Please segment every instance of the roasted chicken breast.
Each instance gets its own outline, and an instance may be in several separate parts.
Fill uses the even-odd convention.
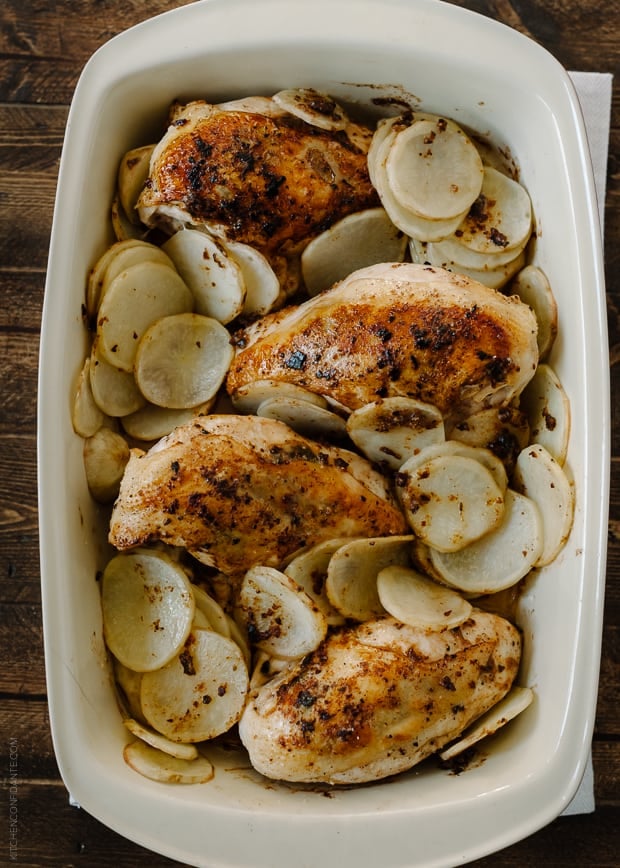
[[[253,693],[240,721],[239,731],[254,768],[269,778],[308,783],[350,784],[374,781],[408,769],[461,734],[465,727],[506,695],[517,673],[521,651],[521,638],[517,629],[501,617],[474,609],[470,618],[459,627],[433,632],[408,626],[388,617],[335,631],[316,650]]]
[[[229,575],[237,575],[257,564],[277,566],[298,549],[334,537],[381,536],[406,533],[406,523],[382,476],[365,460],[346,450],[324,446],[299,436],[282,422],[251,416],[217,415],[200,417],[191,423],[178,428],[147,452],[132,450],[112,514],[108,540],[119,550],[157,540],[190,550],[199,560]]]
[[[237,352],[227,378],[227,390],[233,398],[239,389],[253,382],[266,379],[294,383],[332,399],[352,410],[384,397],[407,396],[433,404],[453,422],[485,407],[506,404],[521,391],[535,372],[538,359],[536,319],[531,309],[516,297],[508,297],[473,280],[437,267],[407,263],[378,264],[356,271],[334,287],[299,305],[266,316],[236,334]]]
[[[366,155],[372,136],[371,130],[349,121],[343,130],[325,130],[307,123],[281,109],[271,99],[256,98],[219,106],[196,100],[176,110],[169,128],[152,155],[149,177],[138,203],[139,216],[147,225],[175,229],[185,225],[202,226],[225,239],[244,242],[255,247],[271,261],[297,255],[312,238],[345,215],[363,208],[378,205],[378,198],[368,175]]]

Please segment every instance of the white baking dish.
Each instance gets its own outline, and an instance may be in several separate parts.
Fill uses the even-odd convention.
[[[75,93],[63,151],[51,245],[42,330],[39,405],[40,536],[46,660],[52,730],[58,762],[67,788],[83,808],[119,833],[158,852],[193,865],[257,868],[434,866],[459,864],[506,846],[548,823],[566,807],[578,786],[588,754],[594,719],[601,634],[608,490],[609,419],[607,342],[601,246],[593,182],[582,119],[571,83],[560,65],[535,43],[493,21],[434,0],[209,0],[180,8],[123,33],[100,49],[86,66]],[[271,93],[285,86],[313,86],[365,106],[385,95],[415,96],[421,106],[450,116],[510,149],[532,198],[538,230],[535,259],[547,272],[560,308],[560,334],[551,361],[570,397],[573,423],[567,466],[575,481],[577,508],[572,536],[558,559],[539,574],[519,606],[526,647],[521,680],[536,689],[535,705],[484,748],[485,759],[459,776],[438,769],[433,760],[391,781],[325,794],[264,781],[240,766],[237,754],[222,755],[213,782],[197,786],[168,786],[144,780],[125,765],[120,752],[127,739],[116,706],[102,641],[97,572],[107,560],[105,514],[89,498],[82,466],[82,442],[71,429],[71,389],[87,348],[81,313],[86,272],[109,240],[109,208],[119,159],[127,148],[147,142],[159,133],[169,103],[176,98],[230,98],[251,93]]]

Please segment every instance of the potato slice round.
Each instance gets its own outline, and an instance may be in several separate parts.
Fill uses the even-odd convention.
[[[157,550],[138,549],[114,556],[104,570],[102,580],[102,602],[104,637],[109,650],[123,664],[134,671],[147,672],[164,666],[180,652],[189,634],[194,614],[195,604],[190,582],[182,568],[167,555]]]
[[[353,540],[338,548],[329,560],[325,589],[328,598],[332,606],[346,618],[363,621],[385,614],[377,589],[377,577],[380,571],[389,566],[406,566],[410,564],[410,550],[413,540],[411,535]]]
[[[199,754],[197,748],[192,744],[185,744],[174,742],[147,726],[132,718],[127,718],[122,721],[127,729],[137,738],[168,755],[179,759],[190,760],[197,758]]]
[[[128,715],[134,719],[144,723],[140,700],[140,692],[142,673],[131,670],[114,657],[112,662],[114,678],[118,689],[117,691],[122,713],[124,717]]]
[[[136,244],[117,248],[115,254],[110,258],[106,268],[101,287],[99,302],[101,304],[111,282],[121,273],[134,265],[144,262],[158,262],[175,270],[174,263],[161,248],[145,241],[140,241]]]
[[[142,224],[133,223],[126,214],[121,204],[119,195],[116,193],[113,198],[110,210],[110,218],[115,238],[120,241],[132,239],[137,239],[142,240],[147,234],[149,230]]]
[[[468,267],[460,265],[437,253],[437,246],[411,238],[409,245],[412,261],[422,263],[427,262],[434,266],[444,268],[452,272],[465,275],[490,288],[501,289],[524,267],[526,260],[524,250],[514,251],[515,255],[503,264],[493,267],[489,266],[481,269]]]
[[[140,222],[135,206],[149,174],[151,155],[154,149],[155,145],[145,145],[130,150],[125,153],[119,164],[117,176],[117,186],[120,203],[130,223],[139,224]]]
[[[142,246],[145,242],[138,239],[133,238],[122,241],[117,241],[106,249],[91,269],[88,275],[86,290],[86,310],[89,317],[94,318],[99,307],[101,291],[105,277],[108,265],[119,251],[135,246]]]
[[[174,742],[194,743],[213,738],[225,732],[237,722],[242,712],[249,686],[248,672],[241,651],[236,643],[214,631],[195,629],[189,635],[180,653],[161,668],[144,674],[141,689],[141,702],[144,715],[149,724]]]
[[[386,161],[386,175],[389,186],[396,200],[406,209],[427,220],[444,220],[456,217],[469,209],[480,193],[483,181],[483,165],[475,145],[457,124],[448,119],[438,118],[435,120],[418,120],[396,134],[389,149]]]
[[[87,484],[92,497],[100,503],[110,503],[115,500],[119,493],[120,483],[130,456],[129,447],[123,436],[108,428],[102,426],[92,437],[85,439],[83,447],[83,459]]]
[[[199,230],[189,229],[182,229],[170,237],[162,246],[164,250],[170,257],[195,298],[195,309],[197,313],[215,319],[224,324],[231,321],[243,311],[246,291],[242,270],[233,257],[229,256],[221,243],[211,236]]]
[[[530,427],[526,414],[518,408],[509,406],[500,408],[490,408],[479,411],[466,419],[456,424],[449,432],[449,439],[477,448],[483,448],[491,451],[502,463],[506,469],[507,473],[511,473],[519,453],[530,441]]]
[[[445,438],[443,418],[441,412],[433,405],[404,397],[392,397],[368,404],[356,410],[349,415],[346,424],[347,431],[351,439],[369,460],[392,469],[397,469],[410,457],[418,453],[427,446],[443,442]]]
[[[346,433],[346,423],[344,419],[334,412],[309,401],[287,396],[271,398],[262,402],[257,409],[257,415],[281,421],[302,435],[314,438],[326,437],[343,437]]]
[[[344,538],[337,538],[322,542],[299,554],[285,567],[284,572],[305,591],[323,613],[329,625],[341,625],[344,621],[344,617],[330,604],[325,588],[325,584],[330,560],[335,551],[352,540]]]
[[[224,326],[215,319],[192,313],[185,313],[161,318],[147,329],[140,340],[135,359],[135,378],[140,391],[151,403],[171,409],[189,409],[203,404],[213,398],[222,384],[234,355],[229,333]]]
[[[403,207],[393,194],[386,175],[386,161],[396,133],[392,130],[385,137],[378,146],[372,162],[369,155],[369,171],[382,205],[392,221],[403,233],[412,238],[424,241],[437,241],[449,236],[458,229],[468,212],[468,209],[452,218],[441,220],[428,220]]]
[[[255,381],[238,389],[231,397],[234,408],[241,413],[250,414],[255,414],[262,403],[270,399],[288,397],[309,402],[317,406],[327,408],[327,402],[324,397],[295,384],[267,379]]]
[[[329,95],[311,88],[293,88],[282,90],[274,94],[272,99],[278,106],[296,117],[311,125],[324,130],[333,131],[343,130],[347,126],[348,118],[342,107]]]
[[[534,265],[530,264],[521,269],[517,274],[511,284],[510,289],[520,297],[522,301],[530,306],[534,312],[538,325],[537,337],[539,352],[539,359],[544,360],[549,354],[553,346],[558,330],[558,312],[556,300],[546,275],[541,269]]]
[[[212,763],[202,755],[190,760],[174,757],[138,739],[126,746],[123,752],[124,760],[132,769],[148,779],[158,782],[178,784],[193,784],[206,783],[214,777],[214,769]]]
[[[95,400],[91,384],[91,360],[89,356],[85,361],[78,378],[72,410],[72,424],[75,432],[80,436],[85,438],[93,436],[103,425],[105,417],[104,412]]]
[[[192,294],[180,276],[165,264],[152,261],[143,261],[120,273],[110,284],[100,305],[97,320],[97,333],[100,340],[99,351],[110,364],[127,371],[133,370],[138,345],[142,336],[152,324],[163,317],[191,311],[193,307]]]
[[[192,588],[195,598],[196,608],[203,612],[213,629],[221,635],[229,639],[231,635],[229,621],[224,611],[217,601],[202,588],[196,584],[192,584]]]
[[[543,445],[535,443],[525,448],[517,459],[514,475],[514,484],[517,489],[537,504],[542,519],[543,529],[543,547],[535,565],[543,566],[552,562],[560,552],[569,537],[573,522],[575,498],[574,487],[561,466]]]
[[[459,740],[440,752],[439,756],[444,761],[449,760],[471,747],[479,741],[488,736],[493,734],[527,708],[533,702],[534,694],[531,688],[521,687],[514,685],[506,696],[480,717],[476,721]]]
[[[382,262],[401,262],[404,258],[408,239],[392,222],[383,207],[361,210],[346,216],[313,239],[305,248],[301,256],[301,266],[304,283],[309,294],[313,296],[328,288],[354,271],[363,267]]]
[[[291,659],[299,658],[315,650],[326,635],[327,625],[325,617],[308,594],[287,575],[271,567],[257,566],[250,569],[244,577],[239,594],[239,609],[247,627],[250,640],[255,646],[276,656]]]
[[[146,399],[139,390],[132,372],[122,370],[110,364],[99,351],[99,341],[95,339],[91,353],[90,376],[90,381],[93,397],[98,407],[107,415],[113,417],[122,417],[137,411],[146,404]]]
[[[250,315],[264,315],[272,309],[278,300],[280,292],[280,285],[277,275],[269,262],[263,254],[252,246],[238,242],[227,242],[222,246],[238,265],[241,271],[245,288],[245,297],[243,305],[243,314]]]
[[[440,552],[434,549],[430,549],[430,558],[435,574],[439,575],[442,581],[466,593],[479,595],[498,592],[514,585],[536,565],[543,548],[543,524],[539,509],[534,501],[508,488],[504,498],[504,515],[500,525],[482,538],[455,552]]]
[[[502,492],[506,490],[508,483],[507,472],[501,460],[488,448],[473,446],[455,439],[450,439],[443,442],[425,447],[422,451],[407,460],[406,465],[402,468],[404,472],[410,473],[418,466],[431,459],[449,456],[457,456],[466,457],[479,462],[489,471]]]
[[[121,419],[121,424],[128,435],[136,440],[147,441],[158,440],[168,434],[175,428],[188,422],[197,415],[210,412],[213,400],[196,408],[186,409],[169,409],[148,403],[141,409]]]
[[[481,253],[467,247],[454,235],[440,241],[429,243],[427,249],[429,257],[436,262],[443,262],[450,263],[456,269],[461,267],[483,272],[495,270],[501,266],[510,264],[519,254],[523,248],[521,247],[505,250],[500,246]],[[526,237],[523,247],[528,239]]]
[[[504,509],[503,492],[490,471],[477,459],[463,455],[445,454],[419,461],[419,455],[414,460],[418,463],[412,468],[407,461],[400,469],[397,493],[409,523],[416,535],[433,548],[446,552],[458,551],[491,531],[500,524]]]
[[[546,362],[538,365],[536,372],[522,393],[520,405],[527,415],[530,426],[530,438],[532,442],[539,443],[549,452],[561,466],[565,463],[568,447],[570,428],[570,402],[555,371]]]
[[[449,629],[463,623],[471,615],[472,605],[456,592],[439,584],[408,567],[390,566],[380,571],[377,577],[377,588],[380,601],[386,611],[400,622],[416,627],[433,630]]]
[[[489,253],[498,248],[504,251],[515,249],[521,250],[530,237],[532,226],[532,210],[529,195],[523,186],[506,175],[488,166],[484,170],[484,178],[480,195],[458,228],[456,234],[461,244],[470,249],[479,253]]]

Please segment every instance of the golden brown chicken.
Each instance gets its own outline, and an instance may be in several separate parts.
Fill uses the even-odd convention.
[[[331,289],[299,305],[268,315],[236,335],[237,353],[227,377],[227,389],[232,398],[241,387],[265,379],[294,383],[333,399],[351,410],[385,397],[407,396],[433,404],[447,417],[457,420],[485,407],[506,404],[521,391],[534,374],[538,360],[536,320],[531,309],[516,297],[507,297],[475,281],[440,268],[409,263],[379,264],[355,272]]]
[[[379,203],[368,174],[366,156],[372,135],[370,130],[350,122],[342,130],[325,130],[307,123],[283,110],[268,98],[255,98],[224,106],[217,106],[198,100],[175,111],[172,123],[153,153],[148,181],[138,204],[139,216],[148,225],[178,228],[184,225],[202,226],[225,239],[247,243],[262,251],[275,266],[279,257],[297,256],[310,239],[345,215]]]
[[[433,632],[408,626],[388,617],[332,633],[315,652],[294,664],[256,691],[240,720],[239,732],[254,767],[267,777],[295,782],[348,784],[372,781],[405,771],[461,734],[464,728],[507,694],[517,673],[521,651],[520,633],[504,618],[474,609],[470,618],[459,627]]]
[[[146,453],[133,449],[112,514],[109,539],[118,550],[157,540],[189,549],[200,561],[234,576],[257,564],[276,566],[298,549],[333,537],[384,536],[406,532],[406,522],[392,497],[382,476],[365,460],[346,450],[323,446],[299,436],[282,422],[251,416],[217,415],[201,417],[175,430]]]

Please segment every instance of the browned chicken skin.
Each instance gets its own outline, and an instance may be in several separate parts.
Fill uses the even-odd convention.
[[[270,105],[269,101],[255,98],[257,108],[266,108],[266,113],[219,108],[204,102],[194,102],[176,112],[172,124],[153,154],[149,179],[139,202],[139,210],[143,220],[152,226],[173,221],[206,226],[229,239],[252,245],[268,256],[296,254],[314,236],[345,215],[379,203],[368,176],[365,147],[370,143],[371,132],[353,124],[351,138],[346,130],[326,131],[310,125]]]
[[[276,566],[298,549],[334,537],[384,536],[406,532],[406,523],[380,475],[366,461],[345,450],[322,446],[298,435],[281,422],[252,416],[206,416],[179,428],[146,453],[133,449],[112,514],[109,539],[120,550],[155,540],[187,548],[202,561],[235,576],[257,564]]]
[[[351,410],[385,397],[407,396],[433,404],[446,416],[457,420],[481,408],[507,403],[520,392],[533,375],[537,364],[536,321],[531,309],[515,297],[510,298],[471,279],[429,266],[404,263],[378,265],[356,271],[333,288],[298,306],[269,315],[236,335],[238,352],[229,372],[226,386],[232,397],[243,386],[265,379],[294,383],[337,401]]]
[[[315,652],[294,664],[254,693],[241,719],[239,732],[254,767],[267,777],[297,782],[341,784],[362,783],[405,771],[458,736],[466,726],[506,695],[517,673],[521,652],[521,634],[506,619],[474,609],[470,618],[458,628],[430,631],[405,625],[389,617],[347,628],[330,635]]]

